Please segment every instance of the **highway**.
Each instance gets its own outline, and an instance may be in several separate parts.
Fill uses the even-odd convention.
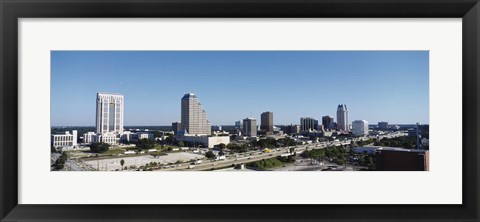
[[[329,146],[351,145],[351,140],[345,140],[343,141],[323,142],[301,145],[271,149],[270,153],[258,151],[250,151],[246,153],[240,153],[228,156],[224,160],[212,161],[205,158],[200,164],[194,165],[183,164],[183,165],[170,168],[160,169],[156,171],[176,171],[180,170],[197,171],[208,170],[213,168],[217,169],[222,168],[229,167],[233,164],[243,164],[269,158],[273,158],[285,154],[289,153],[290,148],[295,148],[295,151],[298,155],[307,149],[320,149]],[[357,141],[371,139],[375,138],[379,139],[386,138],[391,138],[403,136],[406,136],[406,134],[402,132],[397,132],[378,136],[371,136],[358,138],[354,138],[353,141]],[[194,167],[189,169],[189,166]]]
[[[278,148],[280,150],[275,149],[271,149],[271,152],[269,153],[258,151],[251,151],[244,154],[238,154],[227,156],[226,160],[211,161],[203,158],[202,163],[195,165],[190,165],[194,168],[188,169],[189,165],[185,165],[180,166],[172,168],[161,169],[158,171],[167,171],[184,170],[195,171],[208,170],[214,168],[218,169],[219,168],[229,167],[233,164],[243,164],[256,161],[263,159],[272,158],[285,154],[289,153],[290,148],[295,148],[295,151],[298,155],[307,149],[319,149],[324,148],[328,146],[333,146],[346,145],[350,144],[350,140],[340,142],[326,142],[309,144],[286,147]]]

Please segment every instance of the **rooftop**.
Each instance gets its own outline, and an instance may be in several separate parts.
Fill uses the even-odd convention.
[[[381,150],[389,151],[406,152],[415,152],[422,153],[426,151],[427,150],[412,149],[408,149],[396,147],[380,147],[376,150],[379,151],[383,151]]]
[[[188,93],[184,94],[185,95],[181,98],[183,99],[186,98],[191,98],[189,97],[193,98],[197,98],[197,96],[193,93]]]
[[[123,94],[119,93],[104,92],[97,92],[97,95],[112,95],[123,96]]]

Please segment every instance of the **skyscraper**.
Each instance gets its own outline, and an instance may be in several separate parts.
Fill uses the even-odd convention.
[[[124,116],[123,112],[124,110],[124,96],[120,94],[106,93],[97,93],[96,104],[96,133],[100,134],[111,133],[118,134],[123,132]]]
[[[247,118],[243,120],[243,131],[244,135],[249,136],[253,136],[251,137],[257,136],[257,130],[256,119],[252,118]]]
[[[388,128],[388,122],[378,122],[378,128],[382,130],[387,130]]]
[[[355,136],[359,136],[368,135],[368,122],[364,120],[356,120],[352,122],[352,131]]]
[[[273,113],[271,112],[263,112],[261,115],[261,130],[265,131],[266,135],[272,135],[273,133]]]
[[[192,93],[187,93],[182,97],[181,102],[181,123],[182,129],[187,131],[190,134],[194,134],[211,135],[211,127],[209,122],[207,119],[207,115],[201,104],[199,102],[197,96]]]
[[[328,116],[323,116],[322,119],[322,124],[325,130],[326,129],[332,129],[334,126],[334,120],[333,116],[326,115]]]
[[[300,130],[300,126],[298,125],[294,125],[292,124],[287,127],[287,132],[290,134],[297,134],[301,132]]]
[[[177,134],[178,131],[182,129],[182,127],[181,122],[173,122],[172,125],[172,131],[174,131],[174,134]]]
[[[337,126],[338,130],[348,132],[349,130],[348,114],[348,110],[346,104],[339,104],[337,108]]]
[[[310,117],[304,117],[300,119],[300,130],[303,131],[308,131],[317,130],[318,128],[318,120],[315,119]]]
[[[243,127],[243,122],[241,121],[236,121],[235,124],[235,128],[240,129],[240,131]]]

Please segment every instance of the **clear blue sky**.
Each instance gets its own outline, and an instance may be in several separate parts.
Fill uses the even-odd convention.
[[[180,100],[185,93],[194,92],[204,107],[212,125],[233,125],[235,121],[248,117],[255,117],[259,121],[261,112],[268,111],[274,112],[274,124],[298,124],[300,117],[313,117],[320,120],[322,115],[333,115],[336,122],[336,109],[339,104],[347,104],[349,111],[349,121],[363,119],[372,124],[382,121],[400,124],[406,124],[418,122],[429,123],[429,51],[51,51],[51,120],[53,126],[95,126],[95,100],[97,92],[110,92],[121,93],[125,96],[124,121],[125,125],[169,125],[175,121],[180,121]]]

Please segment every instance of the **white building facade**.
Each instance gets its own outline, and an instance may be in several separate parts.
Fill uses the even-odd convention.
[[[120,140],[119,135],[110,133],[105,133],[107,134],[97,134],[95,140],[95,142],[99,142],[106,143],[111,145],[115,145],[118,144],[119,138]]]
[[[134,140],[135,139],[138,141],[144,139],[154,140],[155,138],[154,139],[154,134],[152,133],[151,133],[140,132],[136,133]]]
[[[96,110],[96,133],[100,134],[111,133],[115,134],[119,134],[123,132],[124,108],[124,96],[120,94],[104,93],[97,93]]]
[[[67,131],[63,134],[52,134],[51,137],[51,146],[55,147],[56,148],[60,147],[63,148],[73,148],[77,146],[77,130],[73,130],[71,134],[69,133],[71,132]]]
[[[83,142],[87,144],[90,144],[96,142],[96,133],[94,132],[88,132],[83,134]]]
[[[178,135],[175,139],[179,142],[185,142],[201,144],[209,148],[213,148],[213,147],[222,143],[226,145],[230,144],[230,137],[228,136],[202,136],[186,135],[182,136]]]
[[[124,131],[123,129],[124,125],[124,96],[120,94],[114,93],[97,93],[96,102],[96,132],[89,132],[84,135],[84,142],[88,144],[95,143],[107,143],[111,145],[115,145],[119,143],[122,135]]]
[[[368,122],[365,120],[356,120],[352,122],[352,133],[356,136],[361,136],[368,135]]]

